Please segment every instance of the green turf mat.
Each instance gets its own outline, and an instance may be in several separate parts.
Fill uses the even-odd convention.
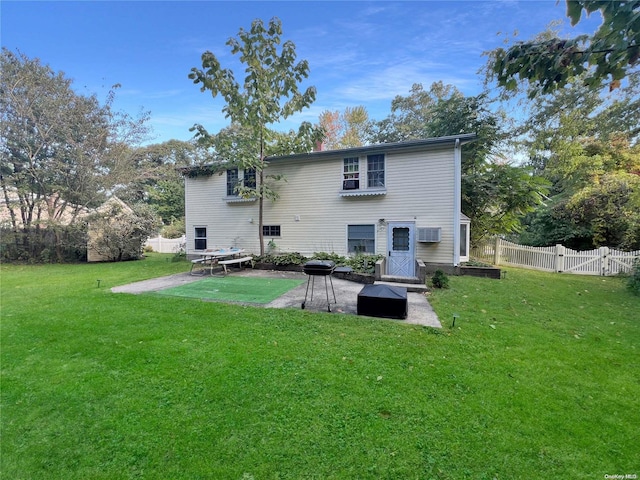
[[[230,276],[221,278],[209,278],[183,285],[155,292],[162,295],[176,296],[214,300],[263,304],[269,303],[285,293],[303,283],[305,280],[241,277]]]

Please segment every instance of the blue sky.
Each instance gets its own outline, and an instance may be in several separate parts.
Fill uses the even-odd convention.
[[[322,111],[364,105],[373,119],[381,120],[390,113],[391,100],[397,95],[407,95],[413,83],[422,83],[427,89],[432,82],[441,80],[455,86],[467,95],[477,94],[482,89],[482,79],[477,71],[487,62],[482,52],[501,46],[505,36],[518,32],[518,38],[524,40],[544,30],[552,20],[564,19],[563,33],[571,36],[595,30],[601,21],[598,14],[571,28],[565,17],[565,2],[553,0],[431,1],[395,2],[382,1],[268,2],[165,1],[31,2],[3,0],[0,4],[2,46],[40,60],[74,80],[73,86],[81,94],[96,94],[103,101],[111,85],[120,84],[114,106],[133,115],[149,110],[153,144],[172,139],[186,140],[194,136],[188,129],[199,122],[214,134],[229,123],[221,113],[223,101],[199,90],[187,77],[192,67],[201,67],[201,54],[208,49],[217,56],[223,67],[235,68],[237,78],[243,78],[236,58],[224,43],[257,18],[267,21],[277,15],[283,22],[283,38],[294,41],[299,59],[307,59],[311,74],[303,86],[315,85],[318,97],[312,107],[282,123],[278,128],[287,130],[306,120],[316,123]]]

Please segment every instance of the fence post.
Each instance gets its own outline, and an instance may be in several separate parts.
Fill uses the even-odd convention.
[[[494,251],[494,262],[493,262],[496,266],[500,264],[501,250],[501,241],[500,237],[496,237],[496,239]]]
[[[604,276],[608,275],[609,271],[609,248],[607,247],[601,247],[600,246],[599,251],[601,270],[600,275]]]
[[[565,252],[565,248],[564,246],[560,244],[556,244],[555,259],[555,268],[556,272],[562,273],[564,271],[565,265],[564,258]]]

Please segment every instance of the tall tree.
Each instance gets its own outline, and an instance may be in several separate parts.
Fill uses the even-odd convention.
[[[525,230],[520,239],[522,243],[543,246],[560,243],[575,249],[588,249],[603,245],[628,248],[640,241],[633,239],[636,214],[631,213],[637,206],[634,201],[637,184],[632,179],[640,173],[640,159],[637,141],[640,130],[640,83],[633,75],[626,86],[606,93],[590,87],[578,78],[563,88],[547,94],[536,95],[520,104],[529,115],[514,132],[529,158],[529,163],[539,175],[551,181],[551,197],[546,204],[525,220]],[[611,202],[605,204],[600,199],[611,194]],[[614,229],[601,228],[604,225],[617,225]],[[589,206],[597,203],[601,208],[594,209]]]
[[[310,72],[307,60],[296,61],[295,44],[289,40],[282,43],[282,22],[274,16],[266,27],[261,19],[254,20],[249,31],[241,28],[236,38],[230,38],[226,43],[245,66],[245,76],[242,85],[236,81],[233,70],[223,69],[215,55],[207,50],[202,56],[202,68],[192,68],[189,78],[196,84],[201,84],[201,91],[209,90],[213,97],[221,95],[226,103],[222,110],[231,122],[250,132],[255,146],[255,155],[233,159],[244,169],[255,169],[258,180],[253,192],[259,199],[259,231],[260,253],[264,255],[263,219],[264,199],[274,195],[265,182],[265,160],[270,126],[310,106],[315,99],[316,91],[314,87],[309,87],[302,93],[300,85]],[[197,130],[206,137],[206,130],[201,126],[195,126]]]
[[[489,75],[497,80],[498,85],[508,90],[517,90],[519,81],[527,81],[533,88],[529,89],[530,97],[551,92],[572,82],[578,76],[589,86],[598,89],[604,84],[608,84],[610,89],[618,88],[621,80],[631,73],[636,72],[640,59],[640,0],[601,1],[597,0],[566,0],[567,14],[573,27],[580,22],[583,10],[589,15],[599,11],[604,21],[593,35],[580,35],[571,39],[563,39],[555,36],[516,43],[507,49],[499,48],[490,52]]]
[[[326,110],[321,113],[319,120],[319,125],[323,130],[325,135],[324,142],[324,147],[329,150],[356,147],[369,143],[369,139],[372,122],[369,118],[368,112],[364,106],[357,106],[355,107],[347,107],[343,112]]]
[[[208,153],[195,142],[187,141],[170,140],[162,143],[144,146],[134,149],[132,153],[132,159],[136,172],[129,183],[120,187],[116,192],[119,198],[130,204],[138,202],[144,202],[150,205],[162,219],[165,225],[182,220],[184,216],[184,182],[178,171],[179,168],[204,163],[209,157]]]
[[[83,209],[101,204],[106,193],[116,185],[127,180],[128,144],[139,139],[146,133],[145,118],[133,119],[112,109],[113,91],[103,106],[95,96],[82,96],[73,91],[71,82],[62,72],[56,73],[38,60],[3,48],[0,63],[2,73],[0,91],[0,183],[5,204],[9,211],[13,233],[37,231],[45,224],[73,223]],[[24,242],[28,242],[28,235],[23,235]]]
[[[501,115],[491,111],[486,94],[468,97],[453,86],[436,81],[428,91],[420,84],[414,84],[408,97],[398,96],[392,101],[391,115],[376,124],[376,141],[385,142],[453,135],[464,133],[477,133],[477,140],[463,147],[462,170],[462,211],[472,219],[471,230],[473,244],[488,235],[519,231],[521,216],[539,204],[547,190],[545,182],[532,176],[528,168],[513,165],[498,152],[506,136]]]

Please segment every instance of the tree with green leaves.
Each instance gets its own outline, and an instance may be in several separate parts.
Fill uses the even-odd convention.
[[[554,196],[527,219],[521,242],[535,246],[545,246],[560,243],[575,249],[589,249],[606,246],[632,250],[640,249],[640,145],[631,146],[628,139],[622,134],[604,139],[592,138],[577,138],[563,141],[547,163],[543,175],[554,181]]]
[[[235,126],[248,134],[245,138],[249,144],[242,144],[246,148],[221,150],[216,154],[229,156],[221,157],[246,169],[255,169],[257,178],[256,186],[250,187],[251,191],[243,191],[242,195],[255,195],[259,202],[258,224],[260,247],[260,253],[264,255],[263,219],[264,198],[276,199],[277,195],[265,181],[267,147],[276,135],[270,132],[270,127],[311,105],[317,95],[314,86],[301,91],[300,85],[309,75],[309,66],[306,60],[296,61],[295,43],[289,40],[282,43],[282,22],[274,16],[266,26],[261,19],[253,20],[250,30],[240,29],[237,38],[230,38],[226,43],[245,66],[242,84],[237,81],[232,70],[223,68],[214,54],[208,51],[202,55],[202,68],[192,68],[189,78],[201,86],[201,91],[209,90],[213,97],[222,96],[226,103],[222,110]],[[206,140],[212,138],[201,125],[195,125],[200,137]],[[301,135],[309,131],[310,126],[301,127]],[[243,156],[230,156],[237,151]]]
[[[41,243],[36,237],[46,228],[56,232],[55,227],[73,224],[86,209],[100,205],[114,186],[127,182],[130,177],[130,145],[142,139],[146,133],[145,116],[135,119],[111,109],[115,93],[112,89],[105,104],[101,105],[96,96],[81,96],[72,89],[72,81],[61,72],[56,73],[48,66],[21,53],[15,53],[3,48],[0,58],[1,77],[0,94],[0,183],[4,204],[9,214],[9,228],[17,242],[16,249],[29,259],[39,254],[29,246]]]
[[[520,219],[526,213],[533,210],[542,200],[542,195],[547,194],[547,182],[532,175],[529,168],[513,165],[498,152],[506,136],[502,116],[490,110],[486,94],[468,97],[453,86],[436,81],[428,91],[420,84],[414,84],[408,96],[398,96],[393,99],[390,116],[376,124],[376,141],[389,142],[454,135],[462,133],[477,133],[477,140],[464,146],[462,157],[462,210],[471,220],[472,244],[487,236],[516,232],[520,230]]]
[[[164,225],[173,225],[183,224],[185,211],[184,196],[184,181],[178,170],[179,168],[204,163],[209,157],[208,152],[194,141],[186,141],[170,140],[162,143],[143,146],[133,149],[131,156],[135,171],[132,175],[129,183],[121,185],[115,192],[119,198],[129,204],[140,202],[148,203],[162,219]]]
[[[606,83],[611,90],[619,87],[622,79],[635,72],[640,61],[640,0],[601,1],[597,0],[566,0],[567,14],[573,27],[580,22],[584,10],[588,16],[599,11],[604,21],[593,35],[580,35],[570,39],[564,39],[557,36],[549,36],[525,42],[518,42],[507,49],[499,48],[489,53],[489,77],[496,80],[499,86],[509,91],[517,90],[519,82],[526,81],[532,86],[528,91],[530,99],[539,94],[546,94],[563,87],[578,78],[591,88],[599,89]]]
[[[368,112],[364,106],[346,107],[343,112],[326,110],[321,113],[319,120],[319,124],[325,135],[323,143],[325,149],[330,150],[357,147],[367,144],[369,139],[372,122],[369,118]]]
[[[550,197],[541,208],[524,220],[525,229],[519,241],[526,244],[544,246],[560,243],[575,249],[589,249],[601,246],[628,248],[637,243],[633,235],[636,215],[632,213],[637,206],[633,200],[637,186],[632,178],[640,173],[640,159],[637,141],[640,133],[640,82],[633,75],[626,86],[607,93],[590,87],[578,79],[562,88],[549,93],[533,96],[521,102],[524,111],[528,113],[527,117],[513,133],[529,158],[528,163],[537,174],[551,182]],[[613,196],[609,204],[601,201],[605,194]],[[617,225],[612,231],[601,226]],[[595,210],[588,205],[601,205]]]

